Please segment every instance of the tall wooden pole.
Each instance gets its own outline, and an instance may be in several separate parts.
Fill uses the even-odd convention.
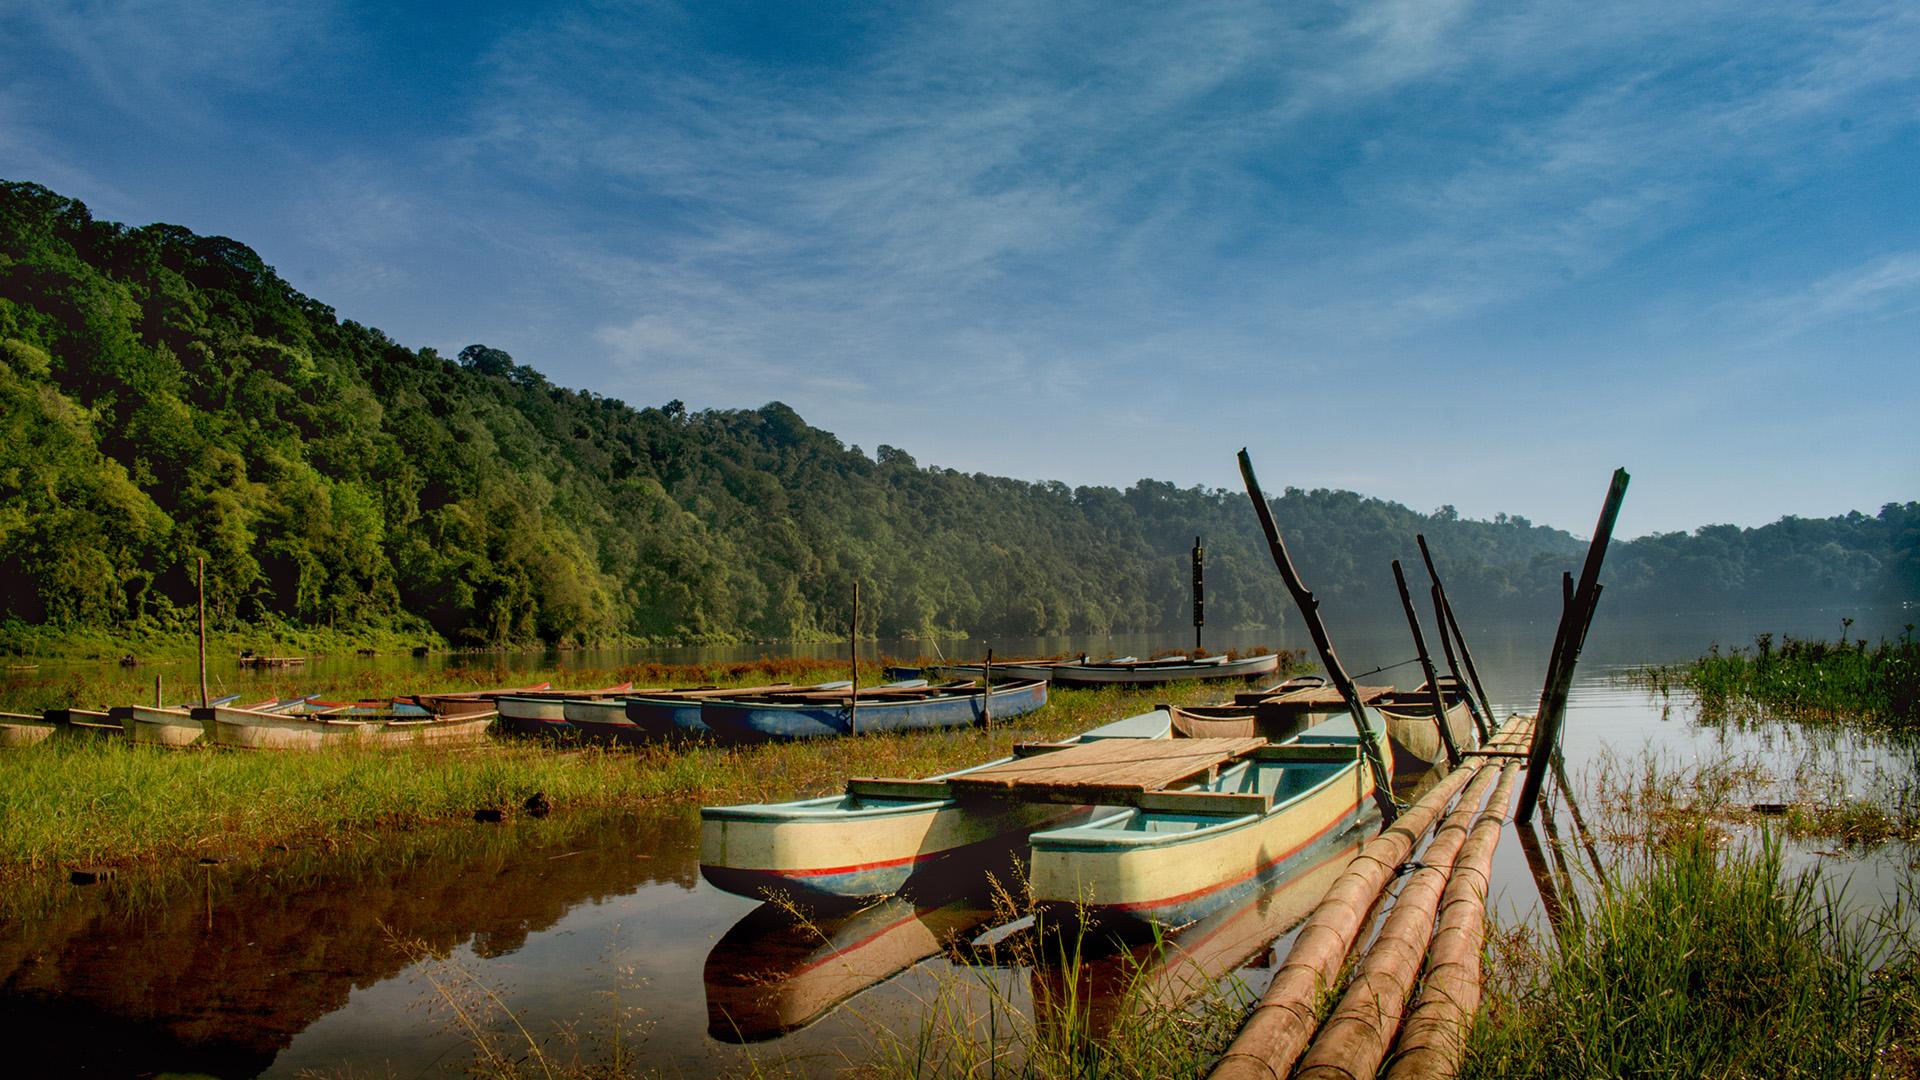
[[[982,705],[984,725],[990,731],[992,726],[991,681],[994,652],[989,647],[983,666],[982,686],[983,694]]]
[[[849,703],[849,734],[857,734],[858,669],[859,585],[857,579],[852,586],[852,606],[850,618],[850,651],[851,679]]]
[[[1318,602],[1301,580],[1286,549],[1270,506],[1258,483],[1248,451],[1243,448],[1238,455],[1239,464],[1248,493],[1269,546],[1270,553],[1308,629],[1329,679],[1345,700],[1354,721],[1359,740],[1375,779],[1374,797],[1386,822],[1391,824],[1398,815],[1398,807],[1392,795],[1391,778],[1371,723],[1354,686],[1334,651],[1326,629],[1318,614]]]
[[[1524,824],[1530,820],[1552,757],[1557,750],[1573,674],[1599,594],[1599,575],[1630,477],[1624,468],[1615,470],[1571,603],[1563,611],[1556,652],[1549,665],[1550,677],[1544,686],[1526,773],[1515,820]]]
[[[203,555],[198,558],[198,653],[201,708],[206,710],[209,706],[207,671],[205,584],[205,561]]]
[[[1477,669],[1446,594],[1423,534],[1415,536],[1428,572],[1444,613],[1445,628],[1458,647],[1461,664],[1472,684],[1473,691],[1480,701],[1481,710],[1485,717],[1486,727],[1480,732],[1483,742],[1497,725],[1492,705],[1478,674]]]
[[[162,676],[156,672],[154,679],[154,705],[155,709],[164,708],[163,699]],[[132,728],[128,728],[130,734]]]
[[[1202,628],[1204,624],[1204,551],[1200,537],[1196,536],[1192,550],[1192,578],[1193,622],[1195,634],[1195,660],[1202,652]]]
[[[1459,686],[1481,742],[1485,741],[1492,726],[1492,718],[1483,713],[1480,703],[1476,700],[1472,688],[1463,675],[1446,621],[1447,614],[1444,595],[1436,583],[1430,590],[1430,597],[1449,674],[1455,685]]]
[[[1418,659],[1431,694],[1433,713],[1440,739],[1445,749],[1449,766],[1458,767],[1460,755],[1448,723],[1445,699],[1425,641],[1423,632],[1399,560],[1392,560],[1392,567],[1398,591],[1414,642]]]

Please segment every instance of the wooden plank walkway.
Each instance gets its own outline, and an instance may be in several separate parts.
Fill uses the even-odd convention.
[[[1068,746],[957,776],[947,781],[956,796],[981,795],[1095,803],[1118,800],[1212,776],[1219,766],[1268,745],[1264,738],[1209,739],[1109,739]]]

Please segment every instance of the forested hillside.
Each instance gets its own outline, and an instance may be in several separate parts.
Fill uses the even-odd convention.
[[[152,633],[187,628],[198,556],[207,559],[209,615],[217,628],[273,624],[440,638],[453,645],[800,638],[842,633],[853,582],[860,581],[868,625],[880,636],[1094,632],[1180,626],[1188,619],[1186,552],[1197,534],[1207,540],[1210,625],[1277,625],[1287,605],[1242,493],[1142,481],[1125,490],[1031,483],[918,465],[907,451],[881,445],[871,458],[780,405],[689,413],[677,402],[644,408],[555,385],[501,351],[475,344],[453,359],[405,347],[293,290],[244,244],[160,224],[131,228],[94,220],[83,205],[27,183],[0,186],[0,616],[11,628]],[[1610,605],[1730,606],[1748,602],[1873,602],[1920,596],[1920,503],[1826,521],[1786,520],[1759,530],[1713,528],[1617,546],[1608,574]],[[1390,558],[1417,560],[1412,535],[1427,532],[1463,607],[1546,610],[1584,540],[1504,515],[1489,523],[1427,513],[1345,492],[1287,490],[1275,503],[1307,576],[1329,603],[1391,597]]]

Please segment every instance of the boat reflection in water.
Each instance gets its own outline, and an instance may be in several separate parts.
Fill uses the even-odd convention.
[[[763,903],[734,925],[711,950],[705,968],[709,1037],[727,1043],[750,1043],[774,1039],[810,1025],[849,1000],[958,945],[968,955],[962,966],[1031,967],[1032,993],[1042,1022],[1059,1011],[1047,1003],[1076,1002],[1092,1032],[1103,1034],[1133,1010],[1178,1007],[1218,985],[1223,977],[1249,964],[1306,917],[1375,829],[1364,826],[1323,839],[1300,872],[1151,944],[1089,938],[1078,943],[1078,963],[1058,963],[1075,945],[1015,928],[1031,924],[1021,919],[991,949],[965,947],[1008,914],[983,895],[923,899],[895,896],[867,906],[826,914],[799,912],[776,902]]]
[[[1377,833],[1377,823],[1354,828],[1322,840],[1300,871],[1251,896],[1154,941],[1085,940],[1074,942],[1048,939],[1037,948],[1044,961],[1032,969],[1032,993],[1041,1023],[1075,1023],[1099,1037],[1111,1031],[1116,1023],[1141,1013],[1177,1008],[1216,989],[1226,977],[1241,969],[1269,967],[1274,943],[1305,921],[1363,844]],[[1256,997],[1265,987],[1251,984],[1247,989]]]
[[[772,901],[761,905],[733,926],[708,954],[705,972],[710,1037],[723,1042],[748,1043],[772,1039],[805,1027],[848,999],[903,972],[990,924],[995,916],[989,900],[978,896],[919,903],[902,895],[857,909],[829,914],[804,914]]]

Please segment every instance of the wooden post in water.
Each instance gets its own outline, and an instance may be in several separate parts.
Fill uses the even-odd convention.
[[[1195,660],[1199,658],[1202,653],[1202,628],[1204,624],[1204,550],[1201,543],[1201,537],[1196,536],[1192,552],[1192,580],[1193,622],[1195,633]]]
[[[858,666],[859,586],[857,579],[852,586],[852,606],[850,618],[850,650],[851,682],[849,690],[849,733],[857,735]]]
[[[991,697],[991,679],[993,660],[993,651],[990,647],[987,652],[983,668],[982,686],[983,690],[983,699],[982,704],[984,725],[987,730],[991,730],[992,724]]]
[[[1486,718],[1487,728],[1481,732],[1482,740],[1486,739],[1496,723],[1494,710],[1481,682],[1469,649],[1438,575],[1436,567],[1423,535],[1417,535],[1416,539],[1421,551],[1433,585],[1438,590],[1445,617],[1446,627],[1459,648],[1461,662],[1477,696]]]
[[[203,555],[198,558],[198,655],[201,709],[209,708],[209,701],[207,677],[205,586],[205,560]]]
[[[162,676],[156,672],[154,679],[154,708],[164,708],[163,699]]]
[[[1392,778],[1371,725],[1353,684],[1334,651],[1326,629],[1318,614],[1318,602],[1305,586],[1292,563],[1267,500],[1258,483],[1248,451],[1244,447],[1237,456],[1247,490],[1276,565],[1307,626],[1328,677],[1346,701],[1375,781],[1374,798],[1380,809],[1385,823],[1391,824],[1399,814],[1392,792]]]
[[[1474,695],[1471,686],[1463,676],[1453,644],[1452,636],[1447,629],[1445,599],[1440,587],[1436,584],[1431,587],[1430,593],[1445,658],[1450,676],[1456,685],[1460,687],[1465,702],[1473,719],[1480,740],[1484,742],[1493,725],[1492,718],[1483,714],[1481,707]]]
[[[1599,575],[1617,516],[1631,477],[1623,468],[1615,470],[1578,583],[1563,614],[1555,655],[1549,663],[1549,680],[1544,687],[1515,821],[1529,823],[1551,760],[1556,751],[1573,674],[1598,597]]]
[[[1445,749],[1449,766],[1456,767],[1460,764],[1460,755],[1448,723],[1446,702],[1434,668],[1400,562],[1393,559],[1392,567],[1398,591],[1414,642],[1418,659],[1432,697],[1432,709],[1441,742]]]

